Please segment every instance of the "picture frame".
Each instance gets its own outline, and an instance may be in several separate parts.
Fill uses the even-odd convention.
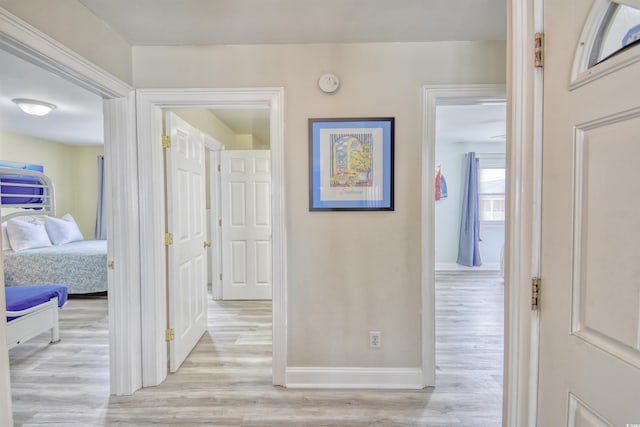
[[[308,120],[309,130],[309,211],[394,211],[394,205],[394,117],[384,117],[382,118],[312,118]]]

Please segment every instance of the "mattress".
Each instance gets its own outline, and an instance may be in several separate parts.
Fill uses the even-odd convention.
[[[25,310],[47,302],[54,297],[58,297],[58,307],[60,308],[64,306],[67,300],[67,286],[60,284],[45,284],[47,285],[23,286],[10,287],[5,288],[6,308],[7,312],[15,312]],[[7,322],[16,318],[14,317],[7,317]]]
[[[107,291],[107,248],[105,240],[84,240],[63,245],[25,250],[17,252],[10,250],[4,250],[4,264],[5,286],[11,286],[32,285],[42,283],[62,283],[67,285],[69,294],[83,294]]]

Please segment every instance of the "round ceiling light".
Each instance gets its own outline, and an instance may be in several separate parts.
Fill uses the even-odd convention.
[[[21,98],[17,98],[12,100],[21,110],[27,114],[37,116],[43,116],[49,114],[52,110],[56,108],[56,105],[49,103],[41,101]]]

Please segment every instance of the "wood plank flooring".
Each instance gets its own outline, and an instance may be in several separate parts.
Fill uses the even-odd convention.
[[[413,391],[393,390],[291,390],[271,386],[271,302],[209,302],[209,329],[177,374],[170,375],[161,386],[141,390],[131,396],[109,397],[107,316],[106,299],[72,299],[61,312],[61,342],[49,346],[47,333],[10,351],[14,420],[16,426],[312,426],[501,426],[503,326],[503,281],[492,273],[467,273],[453,272],[437,274],[437,386],[433,389]]]

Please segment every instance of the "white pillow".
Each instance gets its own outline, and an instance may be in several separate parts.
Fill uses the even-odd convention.
[[[43,247],[47,247],[52,245],[43,222],[36,219],[26,220],[16,218],[7,221],[7,232],[11,248],[15,251]]]
[[[1,226],[2,230],[2,250],[7,250],[11,249],[10,243],[9,242],[9,238],[7,232],[7,225],[5,221]]]
[[[61,218],[45,217],[44,222],[49,238],[54,245],[61,245],[72,242],[84,240],[83,236],[72,215],[68,213]]]

